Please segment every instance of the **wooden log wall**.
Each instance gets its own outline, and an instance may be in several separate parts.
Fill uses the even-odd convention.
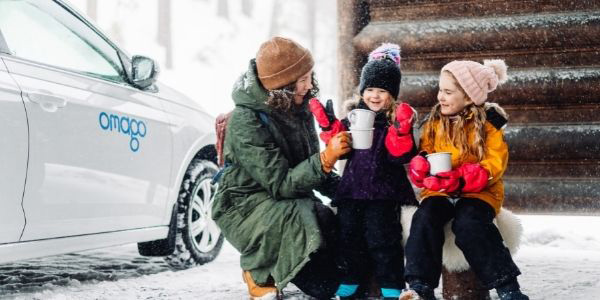
[[[504,133],[510,149],[509,167],[505,175],[506,191],[506,207],[515,211],[596,214],[600,213],[600,0],[562,1],[522,0],[497,1],[449,0],[338,0],[340,91],[341,98],[346,100],[355,90],[361,69],[369,52],[383,42],[393,42],[401,45],[403,75],[400,98],[415,106],[423,117],[436,102],[438,75],[442,66],[452,60],[467,59],[481,62],[485,59],[503,58],[508,66],[509,81],[489,96],[489,101],[500,103],[510,115],[509,125]]]

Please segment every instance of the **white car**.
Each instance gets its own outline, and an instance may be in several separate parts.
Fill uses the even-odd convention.
[[[211,203],[216,186],[210,181],[217,170],[216,161],[214,119],[202,110],[196,102],[154,80],[159,70],[153,60],[140,56],[129,57],[80,14],[60,0],[0,0],[0,263],[128,243],[137,242],[141,255],[164,256],[173,267],[183,268],[211,261],[219,252],[224,239],[211,217]]]

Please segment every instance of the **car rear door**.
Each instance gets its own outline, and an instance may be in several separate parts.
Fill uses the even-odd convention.
[[[23,204],[27,222],[21,241],[141,228],[158,225],[162,222],[167,199],[171,159],[171,136],[167,118],[161,107],[161,101],[150,92],[144,92],[129,86],[116,48],[59,1],[22,0],[18,1],[0,1],[0,26],[11,54],[4,59],[8,70],[22,90],[30,129],[30,155]]]
[[[23,210],[21,206],[27,165],[28,139],[27,120],[20,90],[8,73],[3,60],[8,51],[0,30],[0,244],[18,241],[24,227],[25,222]]]

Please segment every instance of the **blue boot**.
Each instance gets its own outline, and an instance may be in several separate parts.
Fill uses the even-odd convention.
[[[391,299],[397,300],[399,297],[402,291],[403,290],[398,289],[386,288],[381,288],[381,294],[384,300],[393,300]]]
[[[352,284],[340,284],[337,291],[336,292],[337,299],[343,299],[353,296],[356,291],[358,287],[358,285]]]

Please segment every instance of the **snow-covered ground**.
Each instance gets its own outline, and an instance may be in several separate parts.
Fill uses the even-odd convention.
[[[221,253],[215,261],[189,270],[173,272],[158,258],[139,258],[135,245],[127,245],[99,250],[33,260],[0,266],[0,299],[53,299],[57,300],[88,299],[247,299],[239,265],[238,252],[226,243]],[[600,216],[570,216],[520,215],[525,230],[521,247],[514,258],[524,274],[519,278],[524,291],[533,299],[558,299],[581,300],[600,299]],[[291,287],[288,299],[303,298]],[[497,299],[496,293],[492,291],[492,299]]]

